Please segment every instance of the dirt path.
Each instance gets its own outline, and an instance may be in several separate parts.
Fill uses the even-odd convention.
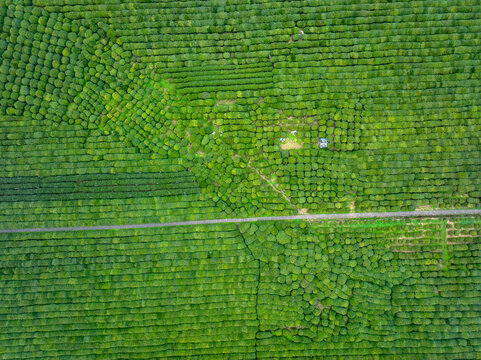
[[[443,210],[421,211],[382,212],[351,213],[335,214],[311,214],[284,216],[256,217],[202,220],[173,222],[140,224],[116,225],[87,226],[69,227],[37,228],[11,229],[0,229],[0,233],[46,232],[67,231],[104,230],[133,229],[144,228],[167,227],[177,226],[200,225],[249,222],[270,221],[303,220],[321,220],[344,219],[381,218],[416,217],[424,217],[468,215],[481,216],[481,209],[469,209],[467,210]]]

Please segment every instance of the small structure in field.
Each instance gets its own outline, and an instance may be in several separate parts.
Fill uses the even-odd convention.
[[[328,144],[328,140],[324,138],[319,138],[318,142],[319,148],[327,148]]]

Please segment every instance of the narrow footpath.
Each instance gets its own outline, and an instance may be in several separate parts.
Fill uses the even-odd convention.
[[[0,229],[0,233],[48,232],[69,231],[104,230],[111,230],[149,228],[197,225],[235,223],[269,221],[304,220],[360,219],[367,218],[393,218],[416,217],[431,217],[454,216],[466,215],[475,216],[481,215],[481,209],[469,209],[465,210],[442,210],[420,211],[382,212],[351,213],[335,214],[309,214],[285,216],[256,217],[201,220],[172,222],[140,224],[114,225],[87,226],[67,227],[35,228],[11,229]]]

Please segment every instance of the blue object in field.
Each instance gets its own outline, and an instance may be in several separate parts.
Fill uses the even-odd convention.
[[[328,140],[324,138],[319,138],[319,142],[318,143],[320,148],[327,148],[328,142]]]

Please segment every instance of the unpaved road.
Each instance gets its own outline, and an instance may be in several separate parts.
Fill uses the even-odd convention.
[[[69,231],[102,230],[136,229],[143,228],[168,227],[178,226],[199,225],[233,223],[269,221],[300,220],[320,220],[343,219],[383,218],[421,217],[459,216],[460,215],[481,215],[481,209],[470,209],[466,210],[442,210],[420,211],[382,212],[351,213],[337,214],[310,214],[285,216],[256,217],[201,220],[157,223],[139,224],[115,225],[87,226],[67,227],[37,228],[9,229],[0,229],[0,233],[48,232]]]

